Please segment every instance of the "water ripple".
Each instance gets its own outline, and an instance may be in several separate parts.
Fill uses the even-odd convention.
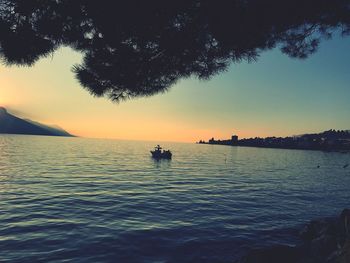
[[[349,155],[344,154],[302,151],[228,147],[174,143],[163,145],[175,152],[173,161],[156,162],[149,157],[149,151],[155,143],[30,136],[0,136],[0,258],[1,262],[232,262],[249,248],[272,244],[292,244],[297,242],[297,229],[310,219],[334,215],[344,207],[349,206],[350,194],[347,188],[350,182],[350,171],[341,167],[349,161]]]

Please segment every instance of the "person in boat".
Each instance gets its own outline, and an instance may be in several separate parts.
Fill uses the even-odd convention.
[[[169,150],[163,150],[162,155],[162,157],[167,159],[171,159],[172,155],[171,151]]]
[[[157,145],[154,149],[154,151],[151,151],[153,157],[157,157],[161,156],[162,152],[161,149],[162,151],[162,147],[159,145]]]
[[[155,147],[154,154],[159,155],[161,155],[162,151],[161,153],[162,147],[159,145],[158,145]]]

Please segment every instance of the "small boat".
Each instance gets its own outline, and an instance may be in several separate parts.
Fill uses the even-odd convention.
[[[152,155],[152,158],[159,160],[162,159],[170,159],[172,158],[172,154],[170,150],[163,150],[162,152],[162,148],[158,145],[157,145],[154,150],[155,151],[150,151]]]

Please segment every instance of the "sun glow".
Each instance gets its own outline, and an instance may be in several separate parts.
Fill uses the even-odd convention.
[[[32,96],[25,90],[26,84],[21,83],[22,79],[17,77],[18,72],[24,69],[22,68],[8,67],[0,66],[1,73],[2,73],[0,81],[0,106],[5,107],[15,107],[13,108],[19,107],[27,100]]]
[[[4,85],[1,81],[0,86],[0,106],[5,107],[14,106],[18,104],[18,96],[17,96],[13,93],[8,90],[9,89],[3,89]]]
[[[7,107],[5,106],[10,106],[14,101],[14,97],[7,89],[1,88],[6,85],[3,85],[1,82],[0,87],[0,106]]]

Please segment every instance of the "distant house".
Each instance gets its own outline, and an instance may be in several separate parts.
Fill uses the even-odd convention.
[[[231,140],[232,145],[236,145],[238,142],[238,136],[236,135],[232,135]]]

